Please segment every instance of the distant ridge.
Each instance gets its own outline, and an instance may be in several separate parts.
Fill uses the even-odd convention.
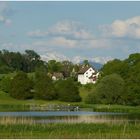
[[[91,61],[89,61],[90,65],[94,67],[95,69],[100,70],[103,66],[103,64]]]
[[[89,64],[95,68],[96,70],[100,70],[103,66],[103,64],[92,61],[89,61]],[[83,62],[80,62],[81,65]]]

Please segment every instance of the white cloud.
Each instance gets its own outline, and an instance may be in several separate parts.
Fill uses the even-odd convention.
[[[105,57],[99,57],[101,56],[97,57],[84,57],[80,56],[76,56],[72,58],[72,61],[75,63],[79,63],[83,61],[83,60],[87,60],[98,63],[103,64],[104,64],[113,59],[111,56]]]
[[[86,40],[76,40],[68,39],[64,37],[52,37],[54,38],[49,38],[49,39],[45,41],[43,40],[36,41],[32,44],[35,46],[42,46],[52,48],[57,47],[61,48],[59,47],[67,49],[68,48],[83,48],[87,49],[94,48],[107,48],[111,46],[112,44],[112,42],[108,39],[102,39]]]
[[[47,61],[52,60],[61,61],[65,60],[69,60],[69,58],[64,55],[61,54],[56,52],[48,52],[48,53],[41,55],[41,59],[47,62]]]
[[[77,41],[64,38],[65,37],[56,37],[48,41],[48,45],[50,46],[54,46],[67,47],[71,47],[69,48],[74,47],[75,47],[77,43]]]
[[[94,58],[90,57],[77,56],[71,57],[71,58],[59,53],[55,52],[47,52],[46,54],[42,55],[41,56],[42,60],[46,61],[46,62],[50,60],[54,60],[61,61],[67,60],[71,61],[76,64],[81,62],[85,60],[87,60],[98,63],[103,64],[104,64],[113,59],[113,58],[109,56],[107,57],[92,57]]]
[[[11,51],[19,51],[23,52],[27,49],[32,49],[34,50],[41,55],[42,60],[46,61],[54,59],[55,60],[59,61],[68,60],[74,62],[72,63],[77,63],[82,62],[82,61],[87,59],[87,60],[103,64],[110,60],[114,59],[113,58],[109,56],[110,57],[104,57],[98,56],[100,57],[95,57],[79,56],[74,56],[70,57],[66,56],[65,55],[55,51],[50,50],[46,47],[42,46],[39,45],[41,44],[21,44],[23,45],[14,44],[10,42],[8,43],[6,43],[0,44],[0,48],[3,49],[5,49]]]
[[[103,31],[103,35],[105,36],[112,37],[119,37],[119,38],[123,37],[127,37],[135,39],[140,39],[140,16],[135,16],[137,17],[133,17],[126,20],[116,20],[110,25],[105,25],[101,26],[101,30]]]
[[[86,39],[84,40],[88,39],[86,40],[92,39],[94,38],[93,33],[90,32],[84,25],[79,22],[73,21],[64,20],[64,21],[59,22],[57,23],[48,30],[49,33],[54,36],[64,36],[68,38],[77,39]]]
[[[33,43],[34,46],[51,47],[51,48],[54,47],[59,47],[72,48],[76,46],[77,41],[73,40],[70,40],[63,37],[54,37],[56,38],[52,38],[46,41],[37,41]]]
[[[64,37],[68,39],[78,40],[82,39],[83,40],[89,40],[94,38],[93,33],[90,32],[84,25],[79,22],[73,21],[63,20],[65,21],[62,21],[57,23],[51,27],[46,31],[42,31],[39,29],[38,29],[34,31],[29,32],[26,34],[30,37],[36,37],[34,38],[40,37],[38,38],[42,37],[46,37],[48,36],[55,37]]]
[[[12,21],[5,15],[7,14],[5,14],[8,9],[8,6],[6,2],[1,2],[0,0],[0,22],[6,24],[4,25],[9,25],[7,26],[11,25]]]
[[[31,37],[35,37],[39,38],[44,37],[48,35],[48,32],[44,32],[39,29],[36,29],[38,30],[28,32],[27,35]]]
[[[99,48],[110,47],[110,41],[107,39],[98,39],[94,37],[93,33],[88,30],[83,24],[79,22],[73,21],[64,20],[64,21],[59,22],[54,25],[47,30],[46,31],[42,31],[39,29],[38,29],[34,31],[29,32],[26,34],[30,37],[39,38],[46,38],[46,41],[42,40],[41,40],[34,42],[35,45],[39,46],[57,47],[74,48]]]
[[[95,57],[91,59],[91,61],[95,61],[93,62],[104,64],[111,60],[115,59],[110,56],[107,57]]]

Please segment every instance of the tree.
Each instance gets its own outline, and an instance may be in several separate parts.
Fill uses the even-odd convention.
[[[131,68],[126,79],[125,79],[127,96],[126,95],[127,104],[132,105],[140,105],[140,83],[139,85],[140,81],[140,62],[139,62],[132,67]]]
[[[103,78],[101,80],[97,85],[95,89],[94,88],[94,93],[93,91],[90,93],[88,98],[94,102],[92,103],[96,103],[111,104],[123,104],[124,102],[123,98],[124,96],[124,80],[119,76],[121,75],[116,74],[112,74],[107,76],[106,76]]]
[[[26,73],[22,72],[18,72],[17,74],[13,79],[11,83],[10,94],[11,96],[17,99],[29,99],[33,97],[33,95],[32,91],[33,85],[32,81],[28,78]]]
[[[102,71],[102,77],[103,77],[110,74],[115,73],[119,74],[124,79],[125,83],[125,92],[124,101],[129,105],[140,105],[140,88],[139,84],[140,78],[140,53],[136,53],[134,54],[130,54],[128,58],[122,61],[118,60],[115,59],[115,60],[109,62],[103,66]]]
[[[52,80],[48,75],[47,77],[47,72],[45,68],[43,67],[41,67],[37,69],[35,73],[35,96],[34,94],[35,98],[48,100],[52,100],[57,98],[57,96],[55,92],[54,86]]]
[[[5,92],[8,93],[10,91],[11,85],[11,81],[12,81],[11,77],[7,76],[5,76],[1,79],[0,84],[0,89]]]
[[[61,71],[61,63],[56,61],[57,60],[49,60],[48,63],[48,70],[50,73],[57,72]]]
[[[61,80],[57,81],[55,86],[57,94],[58,94],[58,99],[62,101],[70,102],[74,102],[81,101],[81,97],[79,95],[79,90],[77,84],[70,78],[66,80]]]
[[[26,54],[24,56],[27,63],[28,72],[32,72],[35,71],[36,67],[40,67],[40,66],[44,65],[44,61],[40,60],[40,57],[35,51],[31,50],[25,50]]]
[[[70,77],[71,75],[71,71],[72,73],[73,66],[72,62],[68,61],[62,61],[62,68],[61,68],[64,75],[64,77]]]
[[[12,72],[13,72],[14,69],[8,66],[4,65],[3,65],[1,66],[0,67],[0,74],[6,74]]]
[[[89,61],[88,60],[84,60],[83,63],[85,66],[90,66]]]
[[[35,51],[31,50],[25,50],[27,58],[31,61],[34,60],[39,60],[40,58],[40,57]]]
[[[101,68],[102,74],[102,76],[104,76],[115,73],[119,74],[123,71],[125,70],[121,68],[124,66],[122,65],[124,65],[121,60],[115,59],[113,60],[108,62],[104,65],[103,66],[102,70]]]

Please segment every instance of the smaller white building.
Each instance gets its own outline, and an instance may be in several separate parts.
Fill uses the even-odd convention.
[[[56,72],[54,74],[53,72],[52,79],[53,80],[57,80],[64,79],[64,75],[62,73]]]
[[[89,66],[86,66],[82,67],[82,68],[78,73],[78,82],[80,82],[82,84],[92,83],[95,84],[98,78],[99,74],[100,73],[96,71],[96,70]]]

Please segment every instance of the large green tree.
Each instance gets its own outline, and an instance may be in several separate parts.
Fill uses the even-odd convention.
[[[112,74],[107,76],[106,76],[103,78],[101,80],[97,85],[95,89],[88,95],[88,99],[94,103],[112,104],[124,104],[124,80],[119,76],[121,75],[116,74]]]
[[[56,72],[60,72],[61,71],[61,67],[62,67],[61,63],[56,61],[57,60],[49,60],[48,63],[48,71],[51,73]]]
[[[23,72],[18,72],[17,74],[13,79],[11,83],[10,90],[10,95],[15,98],[18,99],[29,99],[33,97],[32,88],[33,90],[33,85],[32,81],[28,78],[27,74]]]
[[[66,80],[60,80],[56,82],[55,88],[58,95],[58,99],[62,101],[72,102],[81,101],[81,99],[79,95],[79,90],[77,84],[70,78]]]
[[[2,77],[2,78],[0,82],[0,89],[5,92],[8,93],[9,93],[11,86],[11,84],[12,80],[10,76],[6,76]]]
[[[47,75],[47,71],[45,67],[41,67],[37,69],[35,73],[35,96],[34,94],[35,98],[47,100],[52,100],[57,98],[54,87],[52,79]]]

